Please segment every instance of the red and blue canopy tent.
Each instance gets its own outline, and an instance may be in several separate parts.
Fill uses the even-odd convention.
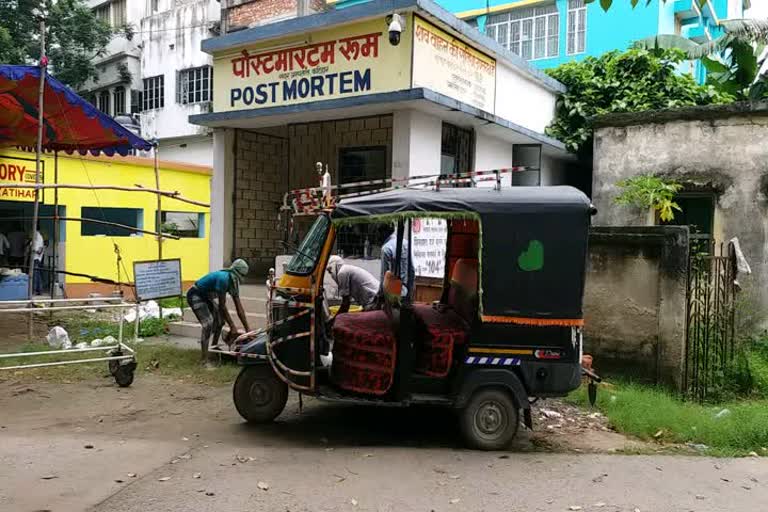
[[[34,149],[37,144],[40,75],[44,72],[42,149],[46,151],[64,151],[70,154],[76,152],[83,154],[90,153],[95,156],[103,153],[109,156],[117,154],[124,156],[135,150],[149,151],[154,145],[136,135],[78,95],[73,90],[45,72],[43,67],[32,66],[0,65],[0,146],[13,146]]]
[[[51,186],[39,184],[41,152],[45,151],[100,155],[112,156],[116,154],[126,156],[134,150],[147,151],[153,148],[154,144],[136,135],[78,95],[70,88],[47,73],[46,68],[47,61],[43,60],[40,66],[0,65],[0,147],[14,147],[30,150],[37,150],[36,183],[32,185],[15,185],[35,189],[34,212],[32,219],[33,230],[39,219],[39,189]],[[58,184],[56,168],[53,188],[55,192],[54,225],[54,259],[56,254],[59,220],[84,220],[72,218],[61,219],[58,212],[58,187],[71,187]],[[158,206],[162,195],[178,196],[173,193],[162,193],[159,189],[159,178],[155,155],[157,191],[144,189],[140,191],[158,193]],[[29,271],[30,299],[34,269],[30,254]],[[120,188],[116,187],[89,187],[94,188]],[[59,163],[56,157],[55,166]]]

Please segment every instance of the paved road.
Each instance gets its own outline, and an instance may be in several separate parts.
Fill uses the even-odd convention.
[[[106,383],[93,388],[0,383],[0,409],[8,413],[0,416],[0,511],[49,511],[56,512],[267,511],[271,512],[380,511],[404,512],[481,511],[566,511],[576,506],[585,511],[759,511],[768,503],[768,462],[764,459],[712,459],[702,457],[551,453],[533,446],[525,434],[512,451],[504,453],[472,452],[459,447],[452,417],[442,412],[347,408],[311,403],[300,417],[294,402],[278,424],[254,429],[243,424],[232,410],[227,388],[211,389],[144,379],[129,390],[118,390]]]

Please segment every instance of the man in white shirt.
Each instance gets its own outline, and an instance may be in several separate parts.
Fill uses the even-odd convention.
[[[7,263],[7,258],[8,252],[10,248],[10,243],[6,236],[0,231],[0,266],[5,266]]]
[[[45,245],[43,237],[39,230],[39,224],[32,237],[31,250],[34,261],[34,285],[33,287],[35,296],[42,294],[42,278],[43,264],[42,264]]]
[[[352,265],[345,264],[342,258],[334,255],[329,258],[327,270],[331,277],[337,283],[339,295],[342,297],[342,303],[338,311],[338,315],[348,312],[352,299],[365,310],[375,309],[377,296],[380,285],[379,281],[367,271],[359,267]]]

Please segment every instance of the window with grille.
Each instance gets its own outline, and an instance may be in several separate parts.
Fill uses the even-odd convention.
[[[110,91],[102,91],[98,96],[98,109],[105,114],[110,115]]]
[[[93,12],[96,18],[100,20],[109,25],[110,23],[110,5],[111,4],[107,3],[93,9]]]
[[[164,76],[162,75],[143,79],[143,87],[142,110],[145,111],[164,107]]]
[[[193,68],[182,70],[178,72],[177,87],[177,103],[186,104],[191,104],[203,102],[207,102],[212,100],[212,85],[213,75],[211,66],[205,66],[203,67]]]
[[[111,7],[112,27],[122,27],[126,25],[127,21],[126,0],[116,0],[111,3]]]
[[[205,214],[196,212],[161,211],[161,232],[168,233],[184,238],[204,238],[205,234],[204,226]]]
[[[571,55],[585,52],[586,38],[586,16],[587,12],[585,0],[569,0],[568,5],[567,30],[567,54]]]
[[[505,13],[488,16],[488,20],[486,24],[486,33],[507,49],[527,60],[555,57],[559,55],[559,13],[555,4],[550,4],[544,6],[513,10]]]
[[[126,109],[125,105],[126,95],[124,87],[120,86],[115,88],[113,92],[113,106],[114,116],[126,113]]]

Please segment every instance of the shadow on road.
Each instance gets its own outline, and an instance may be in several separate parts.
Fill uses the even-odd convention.
[[[240,424],[237,429],[243,435],[261,443],[265,442],[301,446],[353,447],[361,446],[376,447],[410,447],[464,449],[456,411],[437,407],[411,407],[401,408],[356,406],[322,403],[313,400],[311,404],[306,404],[302,413],[297,413],[297,404],[289,404],[284,413],[272,424],[258,425]],[[509,448],[514,451],[530,451],[533,447],[526,430],[521,426],[516,439]]]

